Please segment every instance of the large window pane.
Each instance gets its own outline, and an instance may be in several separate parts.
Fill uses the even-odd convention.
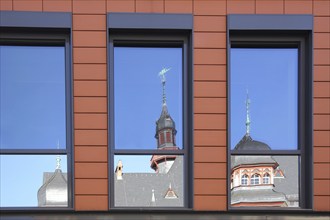
[[[264,156],[248,155],[231,156],[231,203],[232,207],[249,207],[254,206],[263,207],[267,206],[280,207],[299,207],[299,168],[300,160],[298,156],[274,156],[266,155]]]
[[[134,207],[182,207],[184,203],[183,164],[183,156],[177,155],[144,155],[138,156],[128,155],[114,155],[114,162],[115,171],[114,180],[115,207],[125,207],[129,206]]]
[[[0,46],[0,128],[0,149],[53,149],[66,147],[66,140],[65,79],[65,48],[60,46]]]
[[[67,156],[63,155],[58,156],[56,155],[1,155],[0,158],[0,207],[67,207],[68,203],[67,167]]]
[[[298,141],[298,112],[297,108],[298,104],[298,49],[294,48],[231,48],[231,60],[230,91],[231,95],[230,102],[231,127],[230,131],[231,137],[231,149],[234,149],[237,144],[241,141],[243,136],[249,132],[251,138],[265,143],[273,150],[293,150],[298,148],[297,139]],[[250,103],[247,113],[246,102]],[[249,96],[247,99],[247,91]]]
[[[167,110],[175,124],[176,133],[175,136],[175,145],[181,149],[183,148],[182,137],[182,61],[182,48],[118,47],[114,47],[114,85],[115,139],[115,149],[157,149],[158,141],[155,137],[156,133],[156,121],[161,117],[163,102],[163,88],[159,72],[164,68],[171,68],[166,74],[166,84],[165,89]]]

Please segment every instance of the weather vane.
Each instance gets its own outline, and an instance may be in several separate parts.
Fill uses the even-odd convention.
[[[163,105],[167,104],[166,103],[166,99],[165,88],[166,79],[165,74],[169,71],[170,71],[171,68],[166,68],[164,67],[159,73],[158,75],[161,77],[161,81],[163,86]]]

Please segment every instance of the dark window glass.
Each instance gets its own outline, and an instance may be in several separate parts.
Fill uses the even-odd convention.
[[[64,46],[0,46],[0,129],[0,149],[66,149],[66,117],[65,94],[65,50]]]

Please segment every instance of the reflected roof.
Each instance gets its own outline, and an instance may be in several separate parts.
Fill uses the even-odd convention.
[[[171,168],[168,173],[164,174],[156,173],[123,173],[123,179],[118,181],[115,177],[115,207],[124,206],[159,206],[163,207],[178,206],[183,206],[184,197],[183,192],[184,192],[183,185],[183,158],[177,156]],[[165,198],[168,191],[170,184],[173,191],[174,191],[178,198]],[[152,202],[152,190],[154,190],[155,202]]]

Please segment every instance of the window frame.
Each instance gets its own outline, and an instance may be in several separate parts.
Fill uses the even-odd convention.
[[[73,110],[72,105],[73,101],[72,90],[72,74],[71,53],[72,49],[71,34],[71,13],[60,13],[54,12],[50,13],[28,12],[15,12],[3,11],[1,13],[0,42],[1,45],[36,46],[63,46],[65,53],[64,57],[65,61],[65,111],[66,116],[65,120],[66,126],[66,149],[0,149],[0,155],[54,155],[54,167],[55,165],[55,155],[66,155],[67,159],[67,169],[68,195],[68,207],[40,207],[36,206],[0,207],[1,212],[22,210],[26,211],[55,210],[73,210],[74,204],[73,194],[74,196],[73,151]]]
[[[228,85],[227,89],[228,99],[227,110],[228,114],[227,121],[228,136],[227,134],[228,152],[227,156],[228,166],[227,171],[229,176],[231,172],[231,156],[265,155],[276,156],[298,156],[299,162],[298,166],[299,200],[299,207],[231,207],[231,200],[230,177],[227,177],[227,191],[228,197],[227,204],[228,210],[232,210],[236,211],[247,210],[261,211],[268,210],[289,211],[307,209],[312,209],[313,205],[313,166],[313,159],[312,155],[313,151],[313,118],[313,76],[312,72],[313,62],[313,40],[313,17],[310,15],[228,15],[227,24],[227,59],[228,63],[227,72]],[[230,136],[231,124],[230,106],[231,94],[231,86],[230,58],[231,48],[293,48],[298,48],[298,95],[297,99],[298,103],[298,110],[297,114],[298,120],[298,141],[296,150],[247,151],[231,150],[231,140]]]
[[[192,108],[193,104],[193,96],[192,49],[192,31],[193,27],[192,20],[192,15],[186,14],[177,14],[173,15],[165,14],[151,14],[141,13],[137,14],[125,13],[109,13],[107,19],[108,23],[108,56],[109,54],[108,77],[109,81],[108,88],[108,95],[109,99],[108,108],[108,128],[109,126],[108,135],[109,139],[108,143],[109,191],[109,210],[191,210],[193,201],[193,184],[192,156],[193,150],[193,112]],[[171,150],[161,151],[157,149],[115,149],[114,134],[114,130],[115,124],[113,119],[115,118],[114,111],[114,50],[115,46],[150,47],[180,47],[183,51],[183,56],[182,65],[183,69],[182,82],[182,133],[183,146],[178,150]],[[138,206],[134,207],[129,206],[125,207],[115,207],[114,184],[115,174],[114,155],[174,155],[183,156],[184,160],[183,167],[183,189],[184,198],[182,207],[142,207]]]

